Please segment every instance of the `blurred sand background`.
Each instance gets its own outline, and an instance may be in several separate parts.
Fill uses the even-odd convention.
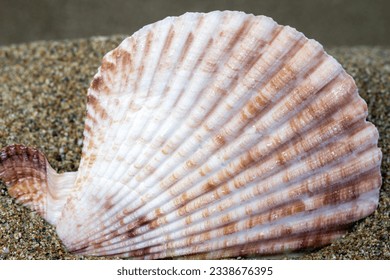
[[[130,35],[144,25],[151,23],[169,16],[179,15],[188,11],[239,10],[258,15],[266,15],[271,17],[280,24],[293,26],[310,38],[314,38],[325,46],[356,45],[390,45],[390,14],[390,0],[230,0],[140,0],[131,1],[127,0],[25,0],[0,0],[0,45],[6,45],[41,40],[54,40],[118,34]]]

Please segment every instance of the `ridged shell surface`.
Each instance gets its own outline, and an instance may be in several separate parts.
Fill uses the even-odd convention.
[[[79,254],[147,258],[163,258],[195,255],[200,258],[218,258],[257,254],[272,254],[322,246],[343,235],[350,224],[372,213],[377,206],[381,179],[380,172],[381,152],[377,147],[378,133],[375,127],[366,121],[367,106],[359,96],[354,82],[337,61],[325,53],[321,45],[288,26],[280,26],[268,17],[248,15],[241,12],[218,12],[204,13],[188,13],[179,17],[171,17],[143,28],[106,55],[89,88],[82,159],[77,173],[55,174],[41,153],[22,146],[7,147],[1,151],[0,177],[9,185],[11,195],[39,212],[56,227],[59,236],[69,250]],[[23,170],[27,165],[34,180],[22,180],[20,175],[11,175],[10,166]],[[27,164],[38,157],[37,165]]]

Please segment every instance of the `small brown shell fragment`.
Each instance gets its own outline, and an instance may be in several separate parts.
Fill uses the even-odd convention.
[[[221,258],[248,255],[268,255],[323,246],[342,236],[352,223],[371,214],[377,207],[381,183],[380,166],[382,155],[377,146],[378,134],[376,127],[365,120],[367,115],[367,104],[359,97],[355,83],[336,60],[326,54],[321,45],[288,26],[280,26],[268,17],[249,15],[241,12],[218,11],[209,13],[188,13],[179,17],[170,17],[141,29],[105,56],[88,92],[87,117],[85,123],[83,152],[78,172],[57,174],[39,151],[19,145],[13,145],[0,150],[0,177],[9,188],[9,193],[21,203],[35,210],[56,227],[59,236],[70,251],[78,254],[128,257],[149,259],[174,257]]]

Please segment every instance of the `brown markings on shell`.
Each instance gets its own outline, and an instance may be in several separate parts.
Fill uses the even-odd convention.
[[[366,178],[359,177],[353,181],[343,184],[338,188],[326,188],[324,193],[316,194],[314,198],[314,209],[308,209],[304,203],[300,201],[295,202],[289,205],[282,206],[269,211],[268,218],[264,215],[260,215],[249,220],[247,226],[251,228],[257,225],[265,223],[301,212],[309,210],[317,209],[326,205],[339,204],[349,201],[353,201],[360,196],[360,194],[371,190],[372,189],[377,187],[378,181],[377,184],[373,184],[369,181],[367,182]],[[335,226],[339,223],[343,223],[344,220],[353,221],[356,214],[352,208],[349,212],[337,214],[340,218],[329,220],[325,220],[320,216],[312,219],[314,222],[313,229],[320,229],[329,224],[329,226]],[[283,227],[274,229],[270,236],[284,236],[287,232],[291,233],[290,229]],[[378,180],[378,174],[368,176]]]
[[[238,31],[237,31],[229,42],[224,52],[230,52],[234,47],[242,36],[248,32],[249,32],[249,27],[252,23],[250,18],[247,18],[241,25]],[[233,89],[238,82],[239,82],[239,78],[241,71],[237,71],[238,69],[231,68],[234,73],[235,73],[233,77],[230,78],[231,82],[228,88],[213,87],[213,91],[220,96],[224,96]],[[220,133],[213,137],[214,142],[220,147],[224,146],[226,143],[225,137],[227,133]],[[250,58],[251,63],[247,64],[240,65],[247,68],[239,69],[243,72],[249,71],[252,66],[252,62],[254,64],[256,60],[256,55]],[[201,125],[209,132],[211,132],[216,128],[212,129],[205,123]],[[205,114],[204,119],[206,119],[213,113],[215,108],[214,108]],[[208,69],[214,69],[208,72],[215,72],[217,68],[215,65],[209,65]],[[192,127],[197,127],[200,123],[195,123]],[[230,67],[229,63],[225,63],[225,66]]]
[[[150,222],[146,217],[147,216],[141,216],[138,218],[133,222],[130,222],[132,223],[126,225],[126,233],[130,238],[130,236],[133,237],[137,235],[134,232],[135,229],[144,225]]]
[[[248,31],[248,27],[250,23],[250,19],[247,18],[241,25],[230,40],[225,49],[225,53],[229,53],[237,43],[242,36]],[[210,73],[215,73],[218,69],[218,62],[206,62],[206,67],[202,68],[203,71]],[[226,94],[226,90],[218,88],[214,89],[221,94],[221,96]],[[207,45],[206,49],[205,47],[205,51],[206,53],[210,46],[211,45]],[[226,64],[224,65],[228,66],[230,65]],[[212,42],[211,40],[210,43]]]
[[[220,196],[218,190],[214,190],[212,194],[212,196],[214,199],[215,200],[219,200],[220,198]]]
[[[206,231],[207,232],[203,232],[200,237],[200,239],[204,242],[210,240],[211,240],[212,236],[211,236],[210,232]]]
[[[156,216],[158,217],[162,215],[163,215],[163,210],[162,212],[161,207],[160,209],[159,207],[154,210]]]
[[[102,106],[98,98],[92,94],[88,94],[87,98],[87,102],[90,107],[93,108],[93,109],[96,115],[97,115],[103,120],[111,119],[105,108]],[[91,116],[93,115],[87,113],[87,117],[91,119],[95,124],[97,121],[96,119]]]
[[[129,255],[132,257],[142,257],[147,255],[150,254],[151,250],[153,247],[149,246],[151,247],[147,247],[140,249],[129,252]]]
[[[220,147],[226,144],[225,137],[223,135],[219,134],[217,134],[213,139],[216,144]]]
[[[346,200],[353,200],[358,198],[359,194],[357,190],[353,188],[348,188],[347,190],[343,189],[341,189],[326,193],[322,199],[321,203],[324,205],[332,205],[337,204],[341,201]]]
[[[104,131],[97,129],[101,126],[100,122],[105,122],[112,123],[112,118],[109,114],[96,93],[94,92],[89,92],[87,96],[87,114],[85,123],[84,128],[84,146],[82,150],[82,157],[87,168],[90,168],[96,163],[97,157],[96,151],[97,147],[96,142],[100,143],[103,142],[104,135]],[[106,66],[103,71],[108,71],[111,66]],[[78,188],[82,187],[79,183],[82,180],[79,178],[78,184]],[[89,173],[84,173],[87,175]]]
[[[228,51],[232,50],[234,46],[238,43],[240,39],[244,37],[244,35],[248,33],[249,32],[249,28],[250,26],[253,22],[251,18],[247,18],[241,25],[238,29],[238,30],[234,35],[233,39],[229,42],[227,49]],[[236,69],[233,69],[233,71],[236,71]],[[244,67],[245,67],[245,65],[241,65]],[[227,66],[229,67],[228,63]]]
[[[128,66],[132,66],[132,57],[131,53],[123,49],[118,47],[119,48],[114,49],[112,54],[117,60],[117,62],[121,62],[122,64],[122,68],[127,68]]]
[[[266,222],[272,222],[273,220],[281,218],[281,217],[290,216],[297,213],[303,212],[305,209],[305,204],[301,201],[299,200],[287,205],[279,207],[275,209],[271,209],[267,212],[269,213],[262,214],[255,216],[250,217],[247,221],[246,224],[246,228],[250,229],[258,225],[262,224]]]
[[[107,85],[102,76],[98,75],[100,76],[95,76],[91,83],[90,88],[98,92],[104,92],[108,93],[109,91],[109,89]]]
[[[155,35],[154,32],[150,31],[147,34],[146,40],[144,48],[144,52],[142,56],[140,64],[138,69],[138,76],[136,80],[135,79],[134,92],[137,92],[138,90],[139,82],[141,79],[144,73],[145,67],[145,62],[148,57],[152,43],[153,39]]]
[[[344,115],[342,121],[340,122],[331,118],[322,123],[321,122],[318,126],[319,133],[317,139],[311,138],[304,138],[300,135],[296,136],[296,140],[292,146],[292,150],[285,154],[286,150],[283,151],[283,159],[280,158],[278,159],[284,163],[288,160],[289,161],[294,158],[294,155],[310,151],[310,150],[318,145],[323,142],[323,140],[330,137],[339,135],[341,131],[348,130],[346,129],[351,129],[351,125],[353,125],[352,121],[353,117],[349,115]],[[331,130],[331,132],[328,131]]]
[[[119,237],[124,240],[124,239],[129,238],[133,238],[137,236],[137,234],[135,231],[137,228],[148,223],[149,221],[145,218],[147,217],[143,216],[139,218],[134,222],[127,224],[124,222],[123,218],[119,220],[119,224],[126,229],[123,233],[118,230],[120,229],[110,231],[109,233],[104,236],[106,237],[97,240],[92,243],[97,247],[93,247],[96,249],[100,248],[102,243],[106,241],[106,240],[110,240]]]
[[[152,173],[156,170],[156,168],[149,165],[148,164],[145,168],[146,171],[151,174]]]
[[[185,205],[188,200],[188,197],[186,192],[183,193],[176,198],[174,199],[174,203],[177,208],[182,206]]]
[[[95,154],[91,154],[88,158],[88,167],[91,168],[94,164],[97,158],[97,155]]]
[[[248,256],[261,254],[262,255],[272,255],[281,251],[276,249],[276,244],[286,244],[282,250],[294,251],[310,247],[313,248],[320,247],[330,243],[336,238],[345,232],[345,227],[338,227],[325,230],[321,232],[316,231],[308,233],[299,234],[281,238],[264,240],[259,237],[259,241],[249,242],[245,244],[230,246],[226,248],[212,251],[195,253],[184,256],[184,259],[213,259],[230,257],[233,255]],[[156,253],[155,257],[157,257]]]
[[[186,166],[190,169],[192,169],[196,167],[197,165],[197,163],[195,161],[191,160],[187,160],[186,162]]]
[[[222,216],[221,219],[222,224],[229,224],[227,223],[231,222],[231,218],[230,214],[226,214]]]
[[[201,167],[199,171],[200,175],[203,177],[211,171],[211,170],[207,164],[206,165]]]
[[[357,88],[351,85],[345,92],[342,96],[342,100],[338,100],[338,106],[331,106],[328,104],[329,100],[328,99],[324,100],[318,99],[316,103],[312,103],[305,107],[303,111],[297,114],[289,120],[289,124],[295,135],[300,135],[302,128],[306,125],[308,121],[312,121],[321,120],[324,116],[329,115],[347,102],[353,92]],[[339,77],[329,83],[325,86],[324,90],[331,89],[331,87],[340,82],[341,78]]]
[[[252,216],[253,212],[253,208],[249,206],[246,206],[245,209],[245,214],[248,216]]]
[[[137,234],[135,232],[135,228],[130,228],[132,229],[127,230],[124,234],[125,235],[129,238],[133,238],[137,236]],[[123,234],[119,233],[119,231],[116,231],[115,233],[115,237],[123,235]]]
[[[255,154],[256,152],[254,148],[252,148],[252,149],[245,153],[240,156],[240,161],[238,165],[239,166],[235,166],[231,165],[233,172],[231,172],[227,170],[222,170],[218,172],[216,176],[217,176],[220,182],[224,182],[232,178],[241,171],[247,169],[253,165],[258,159]],[[245,186],[246,182],[242,181],[240,181],[237,179],[233,179],[233,183],[236,189],[238,189],[244,186]],[[224,190],[228,192],[229,193],[230,192],[226,185]],[[214,188],[220,185],[218,184],[214,184],[213,188]]]
[[[333,205],[338,204],[345,201],[352,201],[358,199],[361,194],[365,193],[377,188],[381,185],[381,176],[379,171],[374,173],[370,170],[366,172],[353,177],[345,182],[340,183],[331,185],[328,185],[327,192],[320,196],[318,200],[318,205]]]
[[[251,19],[247,18],[241,25],[238,29],[225,47],[224,53],[229,53],[236,45],[241,37],[249,31],[249,27],[251,24]],[[238,77],[239,73],[236,70],[238,69],[232,69],[235,73],[234,77],[231,78],[231,82],[228,88],[221,88],[217,86],[213,86],[213,92],[219,96],[218,100],[219,99],[227,94],[234,86],[234,85],[238,83]],[[218,69],[218,66],[217,62],[207,62],[205,67],[201,69],[204,71],[210,73],[215,74]],[[226,143],[222,135],[218,135],[214,140],[218,145],[222,146]],[[192,128],[196,128],[202,124],[203,120],[195,121],[191,126]],[[206,113],[203,119],[207,119],[214,111],[215,107]],[[214,129],[209,128],[204,122],[202,125],[207,131],[213,131]],[[228,63],[225,62],[224,66],[230,67]],[[206,49],[210,48],[208,45]]]
[[[112,72],[117,72],[117,69],[115,64],[107,60],[107,57],[104,57],[102,61],[101,69],[101,73],[104,74],[108,73],[107,72],[111,73]],[[113,81],[110,79],[110,75],[104,75],[106,76],[108,81],[107,82],[111,84]]]
[[[147,221],[149,222],[147,224],[149,229],[152,230],[158,228],[160,226],[160,222],[159,222],[160,220],[158,219],[158,215],[156,218],[151,221]]]
[[[206,183],[202,185],[202,189],[204,190],[204,193],[210,192],[210,191],[214,190],[217,185],[218,184],[215,184],[210,178]]]
[[[195,236],[188,236],[185,240],[185,247],[191,246],[195,241]],[[168,245],[169,246],[170,246],[169,242]]]
[[[237,230],[237,222],[233,222],[223,227],[223,235],[229,235],[234,233],[237,232],[238,228]]]
[[[85,123],[84,130],[84,135],[90,135],[92,134],[92,130],[91,126],[87,123]],[[91,138],[88,139],[90,140],[88,141],[93,142],[93,139]],[[85,144],[85,141],[84,142]]]
[[[103,237],[100,239],[94,241],[94,244],[98,244],[117,237],[120,236],[126,235],[130,238],[132,238],[137,235],[133,232],[137,227],[147,223],[146,218],[145,216],[139,218],[134,222],[128,224],[124,220],[126,217],[135,211],[139,209],[139,208],[136,209],[129,210],[125,209],[124,209],[122,213],[116,215],[115,220],[116,218],[117,224],[118,222],[122,229],[122,227],[126,227],[126,230],[124,234],[119,232],[117,229],[111,230]],[[112,202],[108,204],[105,204],[106,207],[111,207]],[[112,197],[113,198],[114,194]]]
[[[183,206],[179,208],[177,212],[178,212],[179,216],[183,216],[189,213],[187,210],[187,205],[183,205]]]
[[[203,210],[202,209],[202,214],[203,218],[208,218],[212,213],[211,214],[207,208]]]
[[[116,66],[113,70],[117,75],[118,71],[121,75],[121,81],[120,83],[121,87],[119,90],[121,94],[129,84],[129,80],[130,72],[131,74],[134,70],[134,65],[132,59],[132,53],[125,50],[120,47],[118,47],[112,51],[111,56],[111,57],[115,59]]]
[[[186,57],[192,43],[194,39],[194,36],[192,32],[190,32],[184,44],[183,51],[179,59],[179,65],[181,65]],[[198,25],[199,27],[199,22]]]
[[[279,152],[277,155],[277,161],[278,165],[282,165],[281,166],[285,165],[285,164],[288,160],[287,156],[283,152]]]
[[[331,82],[340,82],[341,86],[336,84],[336,89],[341,87],[340,91],[344,93],[341,95],[337,95],[337,97],[333,98],[337,103],[333,102],[325,101],[320,100],[320,103],[316,106],[314,108],[315,115],[319,113],[319,118],[326,116],[330,116],[332,112],[340,109],[342,105],[346,104],[349,102],[355,102],[358,104],[357,107],[363,107],[367,115],[367,106],[363,100],[358,97],[357,88],[353,79],[346,72],[342,72],[337,78]],[[323,90],[327,90],[329,86],[333,85],[330,83]]]
[[[254,163],[256,162],[255,156],[254,158],[250,150],[249,152],[246,153],[240,158],[240,162],[239,169],[234,172],[235,173],[240,170],[246,169],[246,168],[250,166]],[[237,186],[236,187],[237,189]]]
[[[343,156],[352,154],[357,147],[358,143],[355,143],[350,139],[354,136],[349,134],[343,142],[339,142],[331,143],[327,146],[327,150],[320,151],[316,157],[316,160],[307,162],[311,170],[316,170],[317,168],[321,168],[338,158],[340,158],[343,154]],[[287,175],[286,181],[289,182],[288,173]]]
[[[161,56],[165,55],[168,51],[171,46],[173,39],[175,35],[175,32],[174,27],[172,24],[169,29],[168,33],[166,37],[164,45],[162,49],[160,58],[161,60]],[[159,63],[158,67],[162,67],[165,65],[160,65]]]
[[[231,193],[231,192],[227,184],[223,184],[221,187],[222,194],[226,196],[227,195]]]
[[[103,205],[103,209],[106,211],[108,211],[115,206],[114,198],[116,194],[114,193],[112,193],[109,197],[105,198],[104,204]]]
[[[309,190],[309,181],[306,180],[296,188],[293,189],[288,192],[288,196],[291,200],[295,200],[301,196],[306,193],[311,193]],[[325,186],[330,186],[330,174],[326,174],[324,175],[326,178],[326,182]]]
[[[185,223],[188,225],[192,223],[192,219],[191,215],[187,216],[185,219]]]
[[[85,244],[87,245],[84,245],[76,249],[69,249],[70,252],[74,254],[81,254],[87,250],[89,246],[89,244]]]

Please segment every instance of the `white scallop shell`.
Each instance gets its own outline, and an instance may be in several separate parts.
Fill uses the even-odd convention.
[[[16,145],[1,150],[0,176],[9,186],[9,193],[21,202],[40,212],[48,221],[55,225],[59,236],[70,251],[88,255],[114,255],[124,257],[161,258],[194,255],[204,258],[218,258],[252,254],[271,254],[325,245],[342,235],[350,224],[372,213],[376,209],[381,181],[380,171],[381,153],[377,147],[378,133],[373,125],[365,121],[367,114],[366,104],[359,96],[354,82],[337,61],[325,53],[321,45],[288,26],[279,26],[269,17],[248,15],[241,12],[218,12],[204,13],[188,13],[179,17],[171,17],[144,27],[107,54],[89,89],[82,159],[77,173],[56,174],[39,151]]]

